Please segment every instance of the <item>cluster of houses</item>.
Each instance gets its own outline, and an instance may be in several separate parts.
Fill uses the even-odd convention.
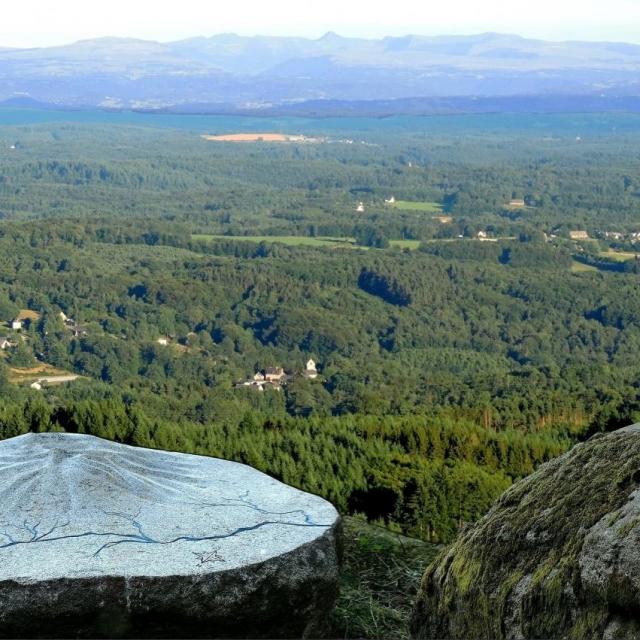
[[[11,329],[15,331],[20,331],[25,328],[27,328],[32,324],[40,320],[41,314],[35,311],[27,309],[22,309],[15,318],[8,323]],[[65,328],[73,333],[75,337],[87,336],[87,329],[83,326],[77,323],[75,319],[68,317],[63,311],[59,311],[59,316]],[[8,347],[0,347],[5,349]]]
[[[289,377],[282,367],[269,367],[262,371],[257,371],[252,378],[238,383],[234,386],[237,388],[251,388],[258,391],[263,391],[266,389],[281,391],[283,386],[287,383]],[[301,376],[311,379],[316,379],[318,376],[317,366],[313,359],[309,359],[306,364],[306,367]]]
[[[27,326],[31,323],[39,320],[41,315],[36,312],[27,309],[21,310],[15,318],[6,324],[14,331],[20,331],[23,327]],[[5,351],[17,347],[18,343],[15,334],[12,336],[7,335],[3,336],[0,336],[0,350]]]
[[[628,241],[634,244],[640,241],[640,232],[635,232],[627,233],[615,231],[607,231],[603,233],[604,238],[613,240],[622,241]]]
[[[631,243],[635,243],[640,242],[640,232],[633,232],[627,233],[619,231],[607,231],[601,232],[599,231],[595,233],[595,237],[609,240],[620,241],[627,241]],[[590,239],[589,233],[585,230],[569,230],[569,239],[576,241]],[[560,232],[560,229],[554,229],[550,237],[553,239],[557,237]]]
[[[87,328],[77,323],[74,319],[67,316],[64,312],[60,311],[59,315],[66,329],[70,330],[76,338],[81,337],[88,335]]]

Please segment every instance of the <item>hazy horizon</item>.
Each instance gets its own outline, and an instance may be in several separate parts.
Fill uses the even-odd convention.
[[[490,30],[470,32],[456,32],[428,33],[414,30],[403,33],[389,33],[368,36],[351,34],[332,29],[317,35],[312,35],[289,33],[275,33],[263,32],[247,33],[229,30],[207,33],[195,33],[175,38],[160,38],[146,37],[135,35],[118,35],[110,33],[92,36],[82,37],[55,43],[28,46],[8,45],[0,42],[0,49],[34,49],[67,46],[87,41],[102,40],[134,40],[167,44],[186,40],[202,38],[213,38],[223,36],[230,36],[246,38],[296,38],[314,41],[318,41],[329,34],[333,34],[346,39],[379,40],[386,38],[419,37],[426,38],[457,38],[481,36],[489,34],[550,42],[559,44],[571,42],[636,44],[640,46],[640,36],[636,40],[583,38],[549,38],[527,35],[522,33],[494,30]]]
[[[517,34],[523,37],[559,41],[606,41],[640,43],[640,4],[632,0],[611,0],[604,5],[600,0],[568,0],[560,4],[552,0],[539,0],[536,4],[523,0],[487,0],[480,11],[473,0],[455,0],[443,6],[426,6],[417,0],[402,0],[391,5],[372,7],[362,0],[346,4],[336,0],[326,0],[322,3],[311,2],[302,16],[294,0],[278,0],[268,4],[253,2],[221,7],[201,0],[183,0],[177,10],[174,6],[160,6],[147,0],[132,3],[125,0],[114,0],[108,5],[88,9],[80,0],[62,0],[54,5],[42,2],[26,2],[5,7],[0,32],[0,47],[25,48],[54,46],[101,37],[120,37],[167,42],[194,37],[230,33],[246,36],[294,36],[316,39],[331,30],[345,37],[375,38],[416,34],[428,36],[467,35],[489,32]]]

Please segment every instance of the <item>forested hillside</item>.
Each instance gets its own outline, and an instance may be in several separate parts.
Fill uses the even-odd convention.
[[[344,513],[358,514],[429,541],[449,541],[462,523],[478,518],[513,480],[525,475],[587,434],[633,420],[640,412],[640,296],[634,234],[640,232],[639,133],[628,131],[613,141],[599,135],[549,138],[511,130],[470,136],[410,134],[364,136],[363,142],[288,145],[207,143],[194,133],[139,128],[43,126],[0,128],[0,317],[7,342],[1,353],[0,436],[9,437],[31,430],[64,430],[90,433],[134,444],[221,456],[246,462],[289,483],[328,497]],[[282,385],[250,385],[255,373],[281,366],[288,377]],[[45,370],[80,377],[63,383],[45,380]],[[317,363],[318,377],[304,374],[309,357]],[[11,329],[11,320],[22,317],[21,328]]]

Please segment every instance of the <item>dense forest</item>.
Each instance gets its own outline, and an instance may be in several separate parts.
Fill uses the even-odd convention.
[[[248,463],[278,478],[332,500],[339,509],[429,541],[449,541],[461,524],[478,518],[510,483],[591,433],[616,427],[640,417],[640,293],[635,243],[640,232],[640,128],[617,136],[547,137],[512,130],[474,135],[377,134],[356,144],[214,144],[186,131],[64,124],[0,128],[0,321],[5,325],[0,364],[0,438],[49,429],[88,433],[132,444],[226,457]],[[287,377],[283,385],[242,384],[269,367],[282,367]],[[304,375],[308,358],[317,362],[318,378]]]

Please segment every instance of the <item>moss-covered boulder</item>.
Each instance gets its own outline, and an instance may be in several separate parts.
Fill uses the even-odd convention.
[[[596,436],[540,468],[537,472],[510,488],[480,522],[464,531],[453,545],[440,555],[426,571],[412,620],[411,629],[413,638],[484,638],[513,640],[528,638],[638,638],[640,632],[640,424],[609,434]]]

